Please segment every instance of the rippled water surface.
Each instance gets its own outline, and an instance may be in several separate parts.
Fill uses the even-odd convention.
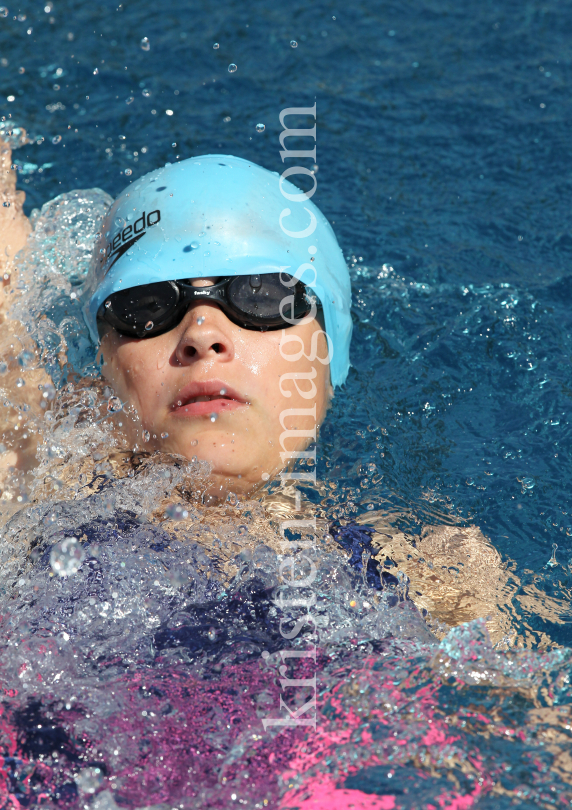
[[[4,450],[23,434],[40,438],[36,471],[7,479],[2,498],[0,605],[0,794],[2,807],[251,808],[484,809],[564,807],[572,803],[571,658],[572,519],[570,437],[572,385],[570,108],[572,8],[557,2],[301,3],[87,3],[53,0],[0,8],[0,114],[27,129],[30,141],[13,153],[35,229],[21,264],[21,284],[10,300],[35,349],[6,350],[0,385],[14,427],[3,436]],[[129,476],[110,431],[114,394],[96,382],[79,384],[77,375],[96,375],[95,353],[80,315],[79,296],[96,225],[112,198],[130,181],[166,162],[208,152],[236,154],[281,172],[278,113],[285,107],[310,106],[317,103],[317,202],[332,222],[350,266],[354,289],[352,366],[346,386],[338,391],[318,443],[318,486],[302,488],[304,511],[319,518],[315,615],[318,635],[316,657],[284,660],[284,651],[308,649],[309,636],[285,644],[277,607],[279,518],[292,515],[294,496],[270,483],[262,499],[201,508],[205,470],[191,461],[141,457]],[[280,696],[299,708],[311,694],[279,683],[286,676],[317,680],[316,728],[264,729],[262,720],[279,716]],[[16,379],[41,367],[51,375],[43,418],[27,416]]]

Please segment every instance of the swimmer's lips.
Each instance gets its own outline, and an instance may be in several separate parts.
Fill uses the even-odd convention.
[[[202,416],[235,410],[248,405],[247,401],[225,383],[218,380],[202,383],[194,382],[186,386],[180,391],[172,405],[172,414],[179,417],[192,416]]]

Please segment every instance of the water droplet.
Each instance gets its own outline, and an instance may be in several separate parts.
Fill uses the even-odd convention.
[[[150,439],[150,432],[146,430],[143,430],[142,433],[142,437],[144,442],[148,442]]]
[[[56,390],[52,383],[44,384],[43,389],[42,397],[50,401],[54,400],[56,395]]]
[[[210,416],[210,421],[214,423],[218,418],[218,414],[216,413],[211,413]]]
[[[203,324],[205,320],[205,317],[203,316],[201,316],[197,318],[197,325],[199,325],[199,326]]]
[[[214,627],[210,627],[207,633],[207,638],[208,636],[209,641],[213,642],[216,640],[217,632],[216,634],[216,629]]]
[[[7,201],[4,201],[3,203],[3,207],[10,207],[11,203]]]
[[[293,48],[297,48],[298,46],[298,45],[297,41],[293,40],[290,41],[290,46]]]
[[[114,219],[114,225],[118,228],[123,228],[125,225],[125,220],[121,217],[119,216]]]
[[[150,320],[145,325],[145,331],[149,331],[153,329],[154,325],[154,322]]]
[[[145,51],[149,51],[150,49],[150,43],[148,37],[143,37],[141,40],[140,44],[141,48]]]
[[[19,388],[26,386],[24,385],[26,384],[24,379],[22,378],[18,378],[16,381],[16,386]]]
[[[82,792],[90,794],[95,793],[102,783],[104,778],[102,771],[98,766],[90,766],[83,769],[80,773],[75,776],[74,780],[77,786]]]
[[[231,63],[228,67],[228,71],[229,73],[233,73],[237,71],[237,65],[233,63]]]
[[[125,169],[124,173],[126,176],[130,176],[132,174],[132,170],[128,168],[129,169]]]
[[[110,413],[116,413],[122,410],[122,403],[119,397],[113,396],[109,398],[107,404],[107,408]]]
[[[52,142],[53,144],[57,144],[61,142],[62,138],[61,135],[57,135],[52,138]]]
[[[220,391],[220,395],[222,396],[226,395],[226,390],[225,388],[221,388]]]
[[[218,45],[220,44],[215,42],[213,45],[213,49],[218,50],[220,46]]]
[[[532,490],[535,484],[535,480],[531,477],[516,478],[521,484],[521,491],[523,495],[528,491]]]
[[[198,441],[197,439],[193,439],[190,443],[192,447],[193,446],[194,447],[198,445]]]
[[[264,472],[263,474],[262,472],[261,479],[264,481],[268,481],[270,477],[270,475],[266,472]]]
[[[19,365],[23,368],[27,368],[33,363],[34,359],[34,354],[29,351],[22,351],[18,357],[18,361]]]
[[[164,439],[168,438],[169,435],[168,432],[163,432],[160,434],[162,439]]]
[[[559,564],[558,563],[556,559],[556,550],[558,549],[558,545],[554,542],[552,545],[552,555],[545,567],[545,568],[549,566],[553,567]]]
[[[2,361],[0,363],[0,375],[2,375],[6,374],[8,370],[8,366],[6,362]]]
[[[165,511],[165,515],[168,519],[175,520],[182,520],[188,518],[188,512],[183,505],[179,504],[170,504]]]
[[[196,248],[200,247],[200,243],[195,240],[190,243],[190,247],[193,249],[198,249]]]
[[[66,577],[75,574],[79,569],[84,559],[85,555],[83,548],[75,537],[68,537],[63,540],[53,547],[50,553],[50,564],[53,571],[62,577]]]
[[[265,126],[263,123],[260,123],[256,124],[256,131],[260,133],[264,132],[265,130]]]
[[[110,309],[111,307],[111,301],[109,300],[108,299],[105,303],[105,307],[106,309]]]

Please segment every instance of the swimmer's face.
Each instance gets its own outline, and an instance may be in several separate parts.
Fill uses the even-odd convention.
[[[111,328],[102,339],[103,373],[121,399],[136,408],[138,419],[131,427],[130,440],[147,449],[164,451],[211,462],[215,481],[225,490],[247,493],[285,467],[288,459],[281,454],[302,451],[312,439],[312,435],[324,417],[331,394],[328,365],[319,361],[328,355],[327,341],[317,320],[309,318],[285,330],[263,332],[242,328],[231,322],[216,304],[200,301],[191,305],[181,323],[170,331],[152,338],[140,339],[124,337]],[[215,279],[196,279],[195,286],[214,284]],[[144,430],[150,434],[149,442],[142,439]]]

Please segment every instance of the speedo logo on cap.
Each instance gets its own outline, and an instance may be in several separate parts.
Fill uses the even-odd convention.
[[[143,237],[149,228],[157,224],[161,219],[161,213],[158,209],[146,214],[145,210],[138,219],[132,225],[128,225],[116,233],[113,238],[107,245],[103,251],[101,261],[107,265],[105,269],[105,274],[107,274],[118,259],[134,245],[139,239]]]

